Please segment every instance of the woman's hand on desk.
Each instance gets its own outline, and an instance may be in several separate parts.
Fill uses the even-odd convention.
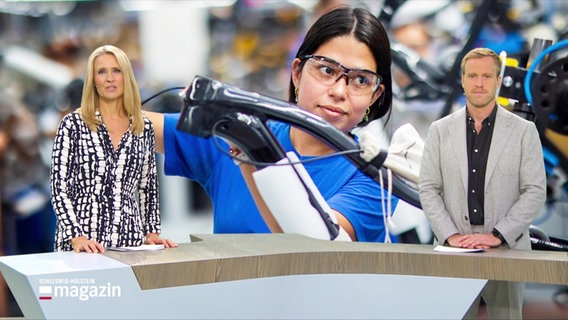
[[[80,252],[84,251],[88,253],[96,253],[100,252],[101,253],[105,252],[105,250],[103,246],[99,243],[93,240],[87,239],[87,238],[83,236],[74,237],[71,241],[73,248],[74,252]]]
[[[178,244],[172,240],[160,238],[158,233],[148,233],[146,237],[145,244],[163,244],[165,249],[166,248],[174,248],[178,246]]]

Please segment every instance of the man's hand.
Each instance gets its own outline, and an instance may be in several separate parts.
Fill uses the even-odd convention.
[[[488,249],[492,247],[497,247],[501,245],[501,240],[494,236],[490,233],[486,234],[477,233],[475,234],[469,234],[465,235],[455,234],[449,237],[448,237],[447,241],[450,246],[455,247],[465,248],[472,249]]]

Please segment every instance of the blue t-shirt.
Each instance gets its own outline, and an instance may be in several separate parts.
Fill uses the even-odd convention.
[[[217,139],[220,144],[228,150],[228,145],[220,138],[211,138],[205,139],[176,130],[179,114],[165,114],[164,125],[165,160],[165,173],[169,175],[178,175],[194,180],[202,185],[212,201],[214,213],[214,233],[270,233],[269,229],[260,214],[238,167],[234,163],[231,158],[218,148],[212,139]],[[385,237],[381,200],[381,187],[373,180],[361,172],[343,156],[335,156],[303,164],[306,170],[331,208],[343,214],[352,224],[359,241],[384,241]],[[269,122],[269,127],[285,151],[294,151],[302,161],[312,157],[300,156],[293,146],[290,137],[290,125],[278,122]],[[393,212],[398,200],[393,196],[392,203]]]

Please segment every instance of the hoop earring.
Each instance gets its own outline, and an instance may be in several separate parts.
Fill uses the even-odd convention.
[[[366,110],[366,111],[363,117],[362,121],[366,122],[370,119],[368,117],[370,113],[370,108],[369,106]]]
[[[295,88],[294,90],[295,98],[295,102],[298,102],[298,90],[299,92],[298,88]]]

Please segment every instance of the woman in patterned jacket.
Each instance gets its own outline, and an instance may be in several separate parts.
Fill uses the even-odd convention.
[[[131,64],[126,54],[119,48],[109,45],[96,48],[89,58],[80,108],[64,117],[59,125],[53,148],[51,168],[51,196],[57,219],[55,242],[55,251],[102,252],[108,247],[137,246],[144,244],[162,244],[166,247],[176,247],[177,243],[159,237],[160,229],[158,186],[156,167],[154,129],[149,119],[142,113],[140,95]]]

